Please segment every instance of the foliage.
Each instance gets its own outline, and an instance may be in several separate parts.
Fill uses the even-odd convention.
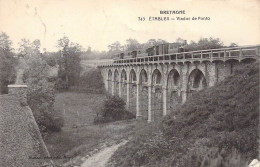
[[[79,44],[71,42],[70,41],[68,38],[69,37],[63,37],[62,39],[58,40],[58,45],[57,47],[62,49],[62,58],[61,56],[59,63],[58,61],[59,67],[59,72],[58,76],[62,81],[67,83],[68,87],[73,86],[78,82],[80,75],[81,70],[80,59],[82,47]]]
[[[211,38],[201,38],[198,42],[192,41],[187,45],[184,47],[185,51],[190,51],[203,50],[212,49],[223,48],[224,46],[223,42],[218,38],[214,38],[210,37]]]
[[[37,123],[44,138],[46,132],[49,130],[56,131],[60,130],[63,125],[63,121],[61,116],[56,115],[55,111],[53,106],[55,93],[54,88],[54,83],[49,81],[49,76],[48,72],[50,67],[42,57],[39,50],[39,44],[38,40],[34,40],[37,41],[32,43],[28,40],[23,39],[20,48],[20,55],[22,55],[26,63],[23,68],[24,68],[23,81],[28,85],[27,98],[28,104],[32,110]]]
[[[9,38],[9,36],[5,33],[3,31],[0,35],[0,94],[4,94],[8,92],[7,85],[15,82],[16,74],[15,69],[16,61],[12,52],[12,42]]]
[[[122,50],[122,46],[119,41],[117,41],[113,43],[109,45],[108,44],[109,52],[117,52]]]
[[[125,108],[125,104],[124,100],[117,96],[108,96],[107,101],[106,99],[101,109],[97,113],[94,123],[103,123],[115,121],[134,118],[134,115],[126,110]]]
[[[124,46],[124,50],[129,51],[131,51],[139,49],[141,45],[140,44],[136,39],[132,39],[130,38],[126,40],[126,45]]]
[[[53,67],[57,66],[61,56],[60,53],[61,52],[44,52],[42,57],[44,61],[45,60],[49,66]]]
[[[245,166],[245,162],[248,162],[253,159],[257,158],[258,154],[259,126],[259,63],[253,63],[245,66],[241,65],[237,69],[232,75],[220,83],[213,87],[199,92],[195,94],[183,105],[177,108],[170,114],[165,117],[162,122],[155,123],[140,131],[135,135],[131,141],[116,152],[111,161],[115,163],[115,166],[174,166],[178,167],[191,166],[212,166],[216,167],[225,166]]]
[[[80,92],[98,93],[103,93],[105,88],[104,87],[103,79],[101,73],[100,69],[93,68],[89,71],[87,71],[81,75],[79,81],[77,85],[71,89],[69,90],[74,90]]]
[[[167,43],[169,43],[167,41],[160,39],[155,40],[157,39],[149,39],[147,42],[142,44],[143,49],[145,50],[156,45]]]

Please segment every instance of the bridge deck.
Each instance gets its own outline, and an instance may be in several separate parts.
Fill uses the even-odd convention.
[[[117,66],[134,64],[145,64],[166,63],[180,63],[191,62],[200,61],[198,62],[207,61],[226,61],[232,59],[240,61],[247,58],[258,59],[260,55],[260,45],[255,45],[257,46],[245,46],[241,47],[225,48],[215,49],[203,50],[187,52],[178,53],[170,54],[159,55],[143,57],[132,58],[124,59],[110,60],[112,61],[105,62],[99,65],[99,67],[113,66]]]

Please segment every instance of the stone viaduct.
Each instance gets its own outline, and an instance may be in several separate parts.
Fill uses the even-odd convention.
[[[142,57],[123,59],[119,59],[104,63],[98,66],[101,70],[106,89],[110,94],[122,97],[126,103],[127,109],[135,114],[137,118],[141,118],[149,121],[153,121],[168,113],[170,110],[174,109],[177,104],[183,104],[192,94],[192,93],[212,86],[221,81],[234,72],[233,71],[234,67],[242,63],[254,61],[258,61],[260,53],[260,45],[252,46],[229,48],[216,49],[188,52]]]

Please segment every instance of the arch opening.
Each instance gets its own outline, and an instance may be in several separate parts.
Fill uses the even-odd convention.
[[[167,88],[169,89],[173,89],[179,87],[180,83],[180,75],[177,70],[173,69],[174,70],[171,70],[168,76],[167,81]]]
[[[201,70],[197,69],[195,69],[190,73],[188,81],[188,86],[189,90],[194,90],[198,91],[203,89],[207,87],[207,84],[206,79],[204,75]]]
[[[123,69],[121,73],[121,96],[126,102],[127,98],[127,75],[125,70]]]
[[[125,70],[123,69],[121,73],[121,82],[126,82],[127,80],[127,75]]]
[[[161,72],[157,69],[155,69],[152,75],[152,85],[156,85],[161,84],[162,80],[161,82]]]
[[[130,83],[136,82],[136,72],[132,69],[130,72],[130,74],[129,79]]]
[[[148,80],[147,73],[143,68],[140,73],[140,84],[145,83],[147,83]]]
[[[177,104],[181,103],[181,99],[180,92],[179,87],[180,89],[180,76],[179,72],[175,69],[172,69],[168,75],[167,80],[167,104],[166,102],[167,107],[167,111],[171,111],[175,108]]]

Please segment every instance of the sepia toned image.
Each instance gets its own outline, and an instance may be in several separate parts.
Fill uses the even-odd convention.
[[[142,0],[25,0],[0,0],[0,167],[260,167],[259,76],[260,41],[260,0]]]

